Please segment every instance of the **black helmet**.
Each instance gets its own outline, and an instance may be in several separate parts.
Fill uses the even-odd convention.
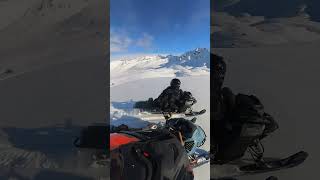
[[[224,62],[222,57],[214,54],[211,54],[211,58],[213,63],[213,74],[214,82],[214,86],[221,88],[221,87],[223,83],[226,72],[226,63]]]
[[[180,88],[181,82],[179,79],[175,78],[171,80],[170,86]]]

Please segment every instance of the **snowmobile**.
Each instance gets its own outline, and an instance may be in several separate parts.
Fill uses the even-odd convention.
[[[135,103],[134,108],[139,113],[139,117],[142,119],[150,121],[150,120],[157,119],[157,120],[163,116],[165,120],[171,118],[178,118],[191,117],[198,116],[203,114],[207,111],[204,109],[200,111],[192,111],[192,107],[197,101],[193,96],[191,92],[185,91],[180,90],[181,81],[179,79],[175,78],[171,80],[170,84],[156,99],[150,98],[146,101],[139,101]]]
[[[181,101],[178,106],[178,109],[176,110],[165,109],[160,106],[160,104],[157,99],[150,98],[146,101],[139,101],[135,103],[134,108],[136,110],[137,110],[141,119],[148,119],[146,120],[158,119],[162,117],[162,116],[166,119],[174,118],[178,118],[193,117],[201,115],[205,113],[206,111],[207,110],[203,109],[199,111],[193,111],[192,106],[197,102],[190,92],[184,92],[185,95]]]
[[[269,172],[290,168],[297,166],[304,162],[308,156],[308,153],[301,151],[286,158],[268,158],[264,157],[264,147],[261,141],[271,133],[278,129],[278,125],[272,116],[265,112],[263,106],[260,101],[256,96],[252,95],[239,94],[235,95],[227,88],[222,89],[223,94],[224,108],[224,118],[222,119],[212,121],[212,138],[213,142],[211,145],[211,171],[214,178],[234,177],[238,176]],[[250,155],[251,157],[247,159],[246,155]]]
[[[162,128],[156,129],[142,130],[118,131],[110,134],[110,152],[111,162],[110,175],[111,179],[118,180],[134,179],[145,180],[171,179],[174,180],[193,180],[194,177],[191,165],[184,147],[175,135],[170,132],[170,130]]]
[[[209,162],[210,157],[208,152],[199,148],[204,144],[206,140],[206,135],[203,129],[199,126],[194,123],[194,119],[190,121],[186,119],[180,118],[173,118],[168,120],[167,120],[165,124],[161,123],[150,123],[148,127],[142,128],[130,128],[126,125],[123,124],[117,127],[113,126],[111,128],[111,132],[121,132],[119,133],[125,132],[127,135],[129,131],[131,135],[138,134],[136,133],[144,135],[145,133],[154,132],[162,130],[167,130],[179,140],[181,144],[184,148],[190,162],[193,169]],[[111,149],[113,149],[113,143],[115,142],[111,142]],[[158,137],[152,137],[156,139]]]
[[[226,64],[221,56],[211,54],[213,69],[212,77],[213,83],[213,88],[211,92],[213,105],[212,112],[213,117],[211,121],[211,152],[210,150],[211,179],[219,178],[226,179],[232,178],[238,176],[269,172],[290,168],[297,166],[304,162],[308,156],[308,153],[301,151],[286,158],[270,158],[264,157],[264,147],[261,141],[270,134],[279,128],[273,117],[264,111],[264,107],[256,96],[252,95],[239,94],[235,95],[229,88],[223,87],[224,79],[226,72]],[[252,157],[247,158],[248,155]]]
[[[175,119],[173,118],[166,121],[166,125],[160,124],[151,124],[147,127],[143,128],[130,128],[126,125],[114,126],[90,126],[86,128],[81,132],[81,136],[74,141],[74,145],[81,150],[93,149],[99,153],[94,153],[92,159],[94,167],[109,166],[111,169],[111,179],[119,180],[132,179],[133,175],[137,179],[144,179],[153,180],[162,179],[185,180],[193,180],[193,169],[209,162],[210,158],[206,151],[200,152],[198,148],[203,145],[206,139],[206,134],[200,126],[195,125],[193,121],[188,120],[181,118]],[[110,132],[110,139],[107,138]],[[106,147],[110,144],[109,148]]]

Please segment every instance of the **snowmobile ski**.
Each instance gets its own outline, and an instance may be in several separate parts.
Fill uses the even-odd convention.
[[[168,113],[162,112],[156,111],[158,112],[152,111],[154,112],[144,111],[138,111],[135,116],[136,116],[144,120],[146,120],[152,122],[165,121],[172,118],[190,118],[194,117],[199,116],[205,113],[207,111],[204,109],[200,111],[194,111],[191,113]]]
[[[230,178],[242,176],[252,175],[271,172],[278,171],[295,167],[301,164],[305,161],[309,154],[303,151],[299,152],[294,154],[286,158],[278,159],[280,158],[264,158],[264,165],[258,165],[254,162],[249,160],[249,162],[246,160],[234,161],[234,162],[221,165],[216,165],[212,164],[211,167],[211,171],[215,171],[215,173],[213,177],[210,178]]]
[[[206,109],[202,109],[201,111],[193,111],[189,113],[185,113],[185,114],[187,117],[194,116],[198,116],[203,114],[206,113]]]
[[[286,158],[274,160],[265,160],[264,164],[263,166],[259,166],[256,164],[244,165],[239,168],[242,173],[247,175],[252,174],[256,174],[269,172],[276,171],[284,169],[292,168],[297,166],[301,164],[305,161],[309,154],[303,151],[301,151],[299,152],[294,154]]]

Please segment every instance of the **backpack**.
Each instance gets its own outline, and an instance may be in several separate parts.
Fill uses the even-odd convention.
[[[133,178],[137,179],[152,180],[189,180],[193,179],[192,170],[188,168],[189,166],[189,160],[184,148],[176,137],[172,133],[165,129],[158,129],[154,130],[129,132],[120,132],[137,138],[139,138],[139,142],[127,144],[115,149],[110,152],[111,162],[111,179],[117,179],[116,177],[122,177],[118,179],[129,180]]]

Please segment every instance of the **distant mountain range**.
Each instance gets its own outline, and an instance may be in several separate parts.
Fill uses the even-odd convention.
[[[200,75],[208,75],[210,71],[210,53],[208,49],[204,48],[199,48],[186,52],[181,55],[177,56],[173,55],[165,55],[167,56],[159,55],[141,56],[141,57],[118,59],[120,60],[111,61],[110,65],[111,85],[116,85],[124,83],[122,82],[134,81],[140,79],[158,77],[178,77]]]
[[[294,44],[308,43],[316,41],[320,41],[320,11],[317,10],[320,8],[320,1],[314,0],[280,0],[282,1],[274,0],[217,0],[213,2],[214,11],[212,15],[213,20],[212,29],[212,35],[214,38],[213,47],[218,48],[243,47],[257,47]]]

